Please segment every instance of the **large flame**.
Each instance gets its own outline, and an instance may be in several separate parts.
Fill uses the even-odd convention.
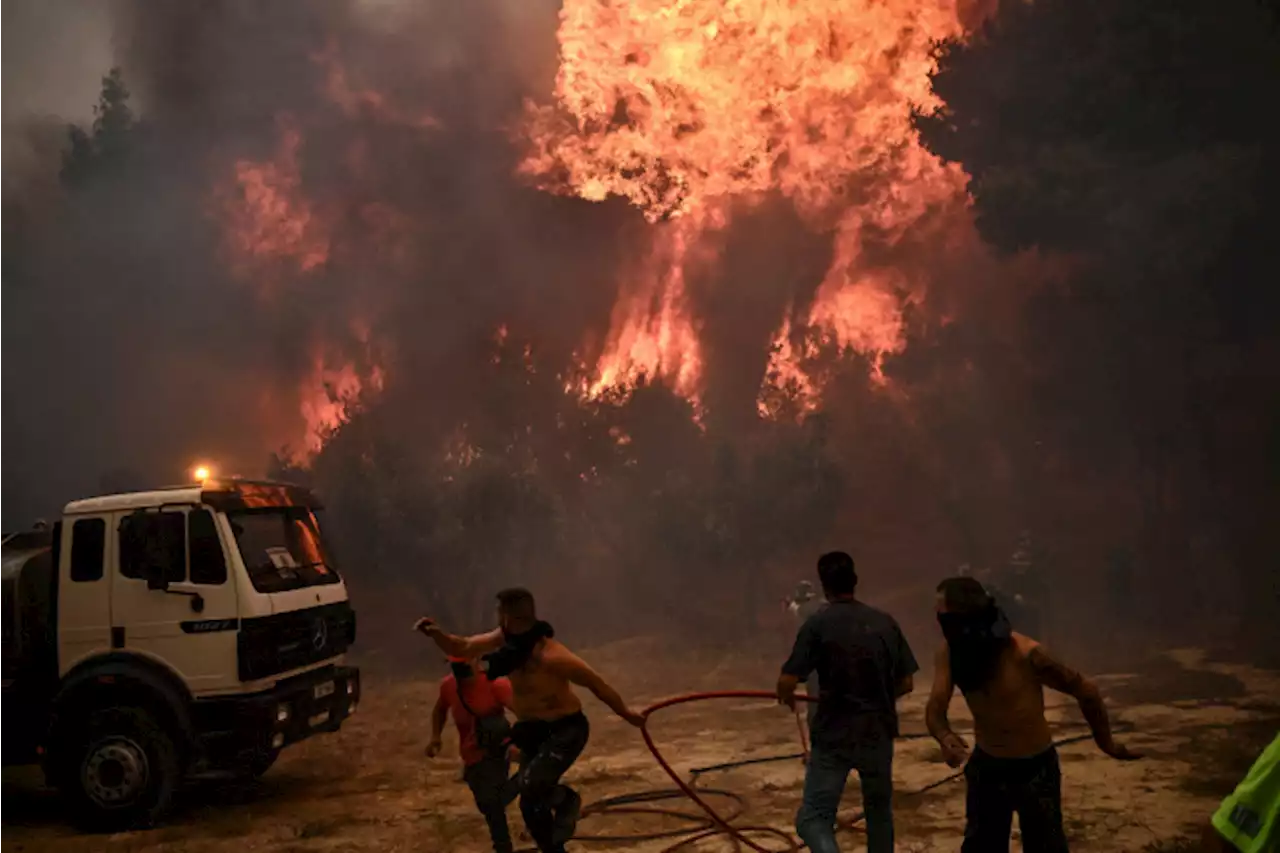
[[[901,297],[916,290],[867,262],[865,246],[893,243],[933,208],[963,198],[964,176],[923,150],[909,122],[912,105],[930,106],[931,43],[962,31],[955,0],[564,0],[559,35],[562,56],[552,104],[528,108],[527,132],[531,148],[520,169],[545,188],[597,201],[612,195],[626,197],[652,221],[693,221],[677,233],[681,253],[670,253],[670,222],[654,243],[671,262],[641,287],[623,288],[607,347],[597,368],[597,385],[617,381],[636,371],[670,375],[687,395],[695,393],[698,341],[682,298],[682,259],[716,215],[771,193],[784,195],[814,227],[835,229],[834,261],[809,308],[807,322],[840,346],[880,358],[903,347]],[[799,331],[780,319],[771,375],[799,375],[803,347],[789,340]]]
[[[624,281],[619,300],[614,309],[609,335],[592,377],[585,385],[588,397],[598,397],[610,389],[629,388],[646,379],[662,379],[679,394],[696,403],[702,366],[699,339],[686,303],[685,276],[693,262],[692,247],[704,226],[694,218],[666,224],[655,231],[653,250],[630,279]]]

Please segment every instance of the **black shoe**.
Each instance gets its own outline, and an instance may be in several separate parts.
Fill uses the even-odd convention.
[[[554,829],[553,840],[558,845],[563,845],[568,841],[573,838],[580,815],[582,802],[579,794],[571,788],[564,787],[561,801],[554,813]]]

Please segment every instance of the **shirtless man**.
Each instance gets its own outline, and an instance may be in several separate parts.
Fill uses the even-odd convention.
[[[518,778],[521,811],[528,831],[542,853],[563,853],[565,843],[572,837],[582,801],[576,792],[559,782],[562,776],[580,755],[589,738],[589,725],[573,685],[585,687],[623,719],[635,726],[643,725],[644,716],[630,708],[618,693],[591,667],[556,639],[551,625],[537,619],[533,595],[525,589],[513,588],[497,593],[499,628],[466,638],[446,633],[430,618],[419,619],[414,628],[429,637],[448,655],[468,659],[485,657],[488,678],[509,677],[513,691],[512,709],[517,718],[511,737],[521,756]]]
[[[934,683],[926,710],[926,723],[950,767],[964,766],[967,786],[966,821],[962,853],[1008,853],[1012,816],[1016,811],[1026,853],[1065,853],[1068,849],[1062,823],[1060,766],[1044,710],[1044,686],[1075,697],[1101,751],[1118,760],[1134,760],[1141,755],[1113,741],[1107,710],[1095,683],[1055,659],[1035,640],[1012,630],[1007,618],[979,582],[969,576],[946,579],[938,587],[938,619],[946,641],[936,654]],[[974,717],[977,744],[970,756],[966,742],[951,729],[947,716],[953,689],[959,686]]]

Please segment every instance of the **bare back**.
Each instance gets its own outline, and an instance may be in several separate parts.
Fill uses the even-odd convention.
[[[576,657],[559,641],[549,638],[541,640],[526,663],[508,675],[513,689],[513,709],[518,720],[537,720],[552,721],[579,712],[582,708],[581,701],[574,691],[563,665]]]
[[[991,756],[1012,758],[1033,756],[1052,746],[1052,737],[1045,715],[1043,684],[1031,661],[1031,652],[1040,645],[1030,637],[1014,632],[1012,636],[1013,642],[1003,654],[990,681],[980,689],[968,692],[964,696],[974,719],[977,745]]]

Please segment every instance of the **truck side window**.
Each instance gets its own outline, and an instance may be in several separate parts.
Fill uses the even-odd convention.
[[[180,512],[150,512],[129,515],[121,522],[120,551],[120,572],[124,577],[142,579],[146,577],[145,567],[152,565],[163,567],[166,579],[172,583],[182,583],[186,578],[186,527],[184,514]]]
[[[195,584],[222,585],[227,579],[227,570],[221,542],[216,529],[213,516],[208,510],[192,510],[188,515],[188,536],[190,560],[190,581]]]
[[[99,580],[103,577],[106,530],[105,520],[101,518],[78,519],[72,527],[72,541],[70,557],[70,579],[74,582],[90,582]]]

